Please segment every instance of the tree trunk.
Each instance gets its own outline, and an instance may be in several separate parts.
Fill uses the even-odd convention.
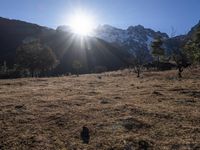
[[[183,69],[184,68],[180,67],[178,69],[178,78],[182,78],[182,75]]]
[[[159,66],[160,60],[159,55],[157,58],[157,70],[159,70]]]
[[[76,73],[77,77],[79,77],[79,70],[77,68]]]
[[[137,78],[141,77],[140,76],[140,68],[137,68]]]
[[[138,79],[140,76],[140,72],[138,70],[137,77]]]
[[[34,76],[34,71],[32,69],[31,74],[32,79]]]

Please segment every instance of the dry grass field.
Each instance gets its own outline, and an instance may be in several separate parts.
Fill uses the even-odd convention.
[[[200,150],[200,68],[184,71],[182,80],[176,79],[176,71],[152,72],[145,72],[140,79],[133,73],[129,73],[127,70],[100,74],[82,75],[78,77],[74,76],[47,78],[34,78],[7,80],[0,80],[0,149],[4,150],[55,150],[92,150],[96,149],[103,150],[135,150],[139,149],[168,150]],[[89,144],[84,144],[79,136],[83,126],[87,126],[90,131],[90,140]]]

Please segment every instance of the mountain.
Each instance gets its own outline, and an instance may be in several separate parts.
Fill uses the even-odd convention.
[[[41,43],[50,47],[51,47],[56,56],[60,63],[54,71],[54,74],[61,74],[74,71],[73,66],[72,68],[73,61],[77,60],[81,62],[82,66],[81,73],[87,73],[92,72],[98,67],[103,67],[109,70],[113,70],[118,69],[125,66],[125,58],[128,57],[129,53],[103,40],[93,37],[86,37],[82,39],[73,34],[69,32],[65,32],[58,30],[56,30],[23,21],[6,19],[7,18],[0,18],[0,64],[2,64],[5,60],[9,66],[13,66],[15,62],[16,49],[22,44],[35,39],[39,39]]]
[[[166,33],[156,32],[155,31],[151,29],[145,28],[141,25],[135,26],[131,26],[129,27],[125,30],[121,29],[108,25],[101,25],[103,26],[98,26],[94,31],[92,36],[96,37],[105,41],[109,43],[118,47],[120,47],[129,53],[133,53],[141,49],[145,50],[149,56],[149,61],[151,60],[150,47],[151,43],[156,37],[160,37],[166,40],[170,38],[168,36]],[[67,26],[59,26],[57,29],[57,31],[62,31],[69,32],[70,30],[71,29]]]
[[[13,20],[0,17],[0,64],[2,64],[5,60],[9,66],[13,66],[15,62],[16,49],[22,44],[30,41],[35,39],[39,39],[41,43],[50,47],[51,47],[56,56],[60,63],[57,67],[53,72],[55,74],[61,74],[69,72],[74,72],[73,65],[72,67],[73,61],[79,60],[82,64],[81,72],[84,73],[94,72],[95,68],[105,68],[109,70],[113,70],[121,68],[126,66],[126,60],[130,55],[136,51],[141,49],[146,50],[149,54],[149,58],[151,58],[150,51],[150,43],[157,37],[162,37],[165,41],[165,46],[169,55],[171,52],[171,46],[177,45],[177,46],[181,45],[191,39],[195,32],[198,27],[200,27],[200,22],[192,28],[190,32],[186,35],[182,35],[171,38],[170,39],[166,33],[157,32],[151,29],[145,28],[141,25],[135,26],[130,26],[125,30],[117,28],[107,25],[100,26],[94,31],[93,35],[87,37],[81,38],[72,33],[68,26],[59,26],[56,30],[35,24],[22,21],[18,20]]]
[[[141,25],[135,26],[131,26],[129,27],[125,30],[116,28],[109,25],[102,25],[104,26],[99,26],[95,31],[95,36],[104,40],[110,43],[114,43],[127,48],[130,51],[128,52],[133,52],[139,49],[150,50],[150,45],[153,40],[157,37],[162,37],[163,39],[167,39],[169,38],[167,34],[166,33],[156,32],[155,31],[151,29],[145,28]]]
[[[164,39],[169,39],[168,35],[166,33],[156,32],[155,31],[151,29],[145,28],[141,25],[135,26],[131,26],[129,27],[125,30],[121,29],[108,25],[101,25],[103,26],[98,26],[94,31],[92,36],[93,36],[108,42],[124,48],[128,50],[129,52],[133,52],[137,50],[142,48],[146,50],[150,50],[150,45],[153,40],[157,37],[161,37]],[[59,26],[57,29],[57,31],[61,31],[70,32],[70,27],[66,26]]]

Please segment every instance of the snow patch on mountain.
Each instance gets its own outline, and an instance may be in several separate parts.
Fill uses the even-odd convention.
[[[128,27],[129,28],[125,30],[113,27],[109,25],[102,25],[104,26],[99,26],[95,31],[93,36],[104,40],[110,43],[115,43],[124,47],[128,47],[128,50],[131,52],[141,48],[146,50],[150,50],[151,48],[151,42],[157,37],[162,37],[163,39],[167,39],[169,38],[167,34],[166,33],[156,32],[154,30],[145,28],[141,25],[136,26],[132,26]]]

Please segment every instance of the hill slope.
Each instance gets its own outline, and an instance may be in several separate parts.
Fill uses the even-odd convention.
[[[0,80],[0,149],[61,149],[100,149],[104,150],[111,149],[135,149],[147,147],[150,149],[200,149],[200,108],[200,88],[199,69],[191,71],[185,71],[184,78],[180,81],[175,79],[176,72],[172,71],[168,72],[150,72],[144,74],[144,78],[135,78],[136,74],[131,74],[126,71],[110,72],[103,74],[94,74],[77,77],[72,76],[68,77],[50,78],[36,78],[12,80]],[[90,144],[83,144],[80,135],[83,126],[87,126],[90,131]]]
[[[23,40],[27,38],[27,37],[31,37],[38,38],[39,36],[43,31],[42,29],[46,30],[47,31],[48,29],[37,25],[21,21],[15,20],[11,20],[3,18],[0,17],[0,58],[0,63],[2,63],[2,61],[7,61],[8,64],[13,64],[14,62],[16,48],[19,47],[20,44],[22,44]]]

